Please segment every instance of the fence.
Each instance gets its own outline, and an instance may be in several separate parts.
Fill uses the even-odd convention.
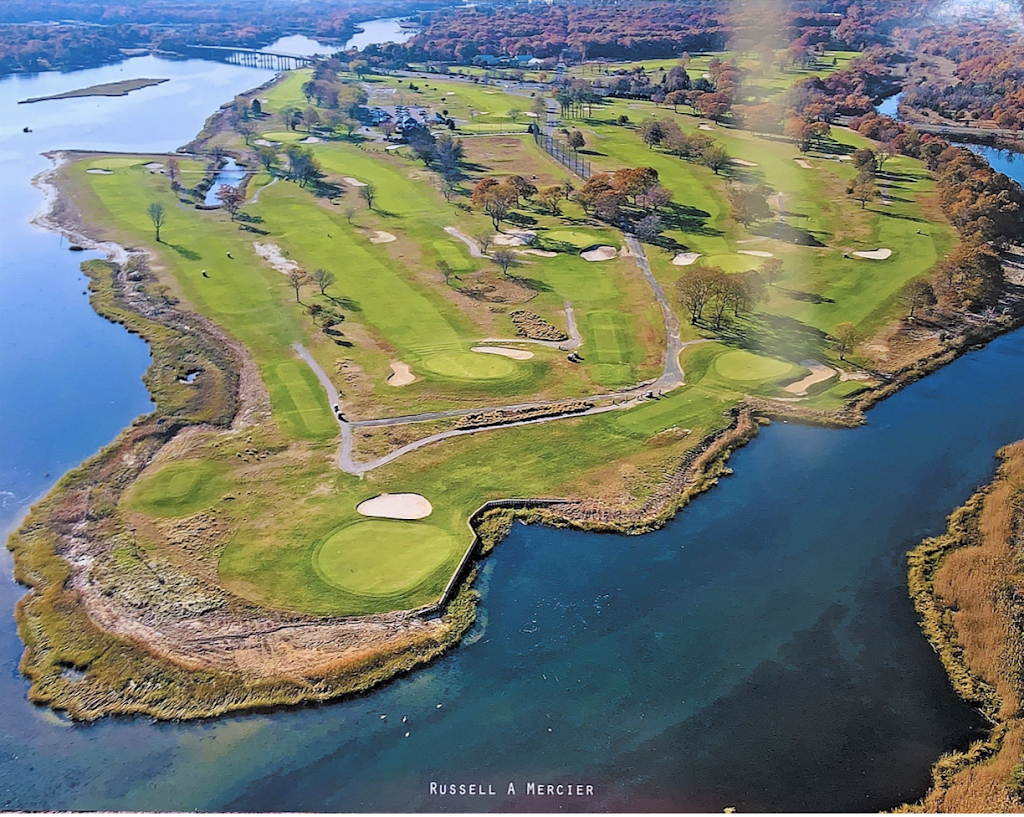
[[[535,142],[546,152],[559,163],[584,180],[590,179],[592,173],[590,163],[579,157],[578,153],[560,141],[555,139],[548,135],[535,130],[534,135]]]

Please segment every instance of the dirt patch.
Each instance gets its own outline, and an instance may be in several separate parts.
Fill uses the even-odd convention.
[[[743,167],[757,167],[759,164],[741,159],[735,158],[731,160],[732,164]]]
[[[812,169],[812,165],[804,159],[800,158],[795,158],[794,160],[799,167],[806,169]]]
[[[582,252],[580,257],[589,262],[597,262],[611,260],[615,259],[618,255],[617,251],[614,247],[604,245]]]
[[[475,352],[499,355],[517,360],[527,360],[535,357],[533,352],[505,347],[475,346],[470,349]]]
[[[394,361],[389,364],[393,373],[387,378],[386,382],[389,386],[400,387],[414,382],[416,378],[408,364],[398,361]]]
[[[356,509],[358,513],[365,516],[405,520],[413,520],[427,518],[432,512],[432,505],[426,498],[421,495],[413,493],[399,493],[395,494],[383,494],[359,503]]]

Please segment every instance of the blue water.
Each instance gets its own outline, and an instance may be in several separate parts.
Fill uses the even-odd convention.
[[[898,107],[903,94],[900,92],[885,99],[875,107],[878,113],[895,119],[899,119],[898,111]]]
[[[204,205],[220,205],[222,201],[216,196],[222,187],[237,187],[245,177],[246,171],[244,167],[240,167],[232,157],[226,157],[224,163],[215,176],[213,182],[204,199]]]
[[[22,650],[10,615],[0,618],[0,807],[21,809],[236,810],[722,810],[879,810],[924,793],[933,760],[979,733],[980,719],[958,701],[917,624],[905,590],[905,550],[944,527],[944,516],[993,474],[997,448],[1024,436],[1024,333],[1017,332],[966,356],[873,409],[867,426],[851,431],[774,424],[730,460],[736,475],[692,503],[664,530],[642,537],[619,537],[519,526],[482,564],[479,624],[461,646],[440,660],[367,695],[336,704],[190,724],[154,724],[142,719],[109,719],[86,727],[28,704],[17,664]],[[62,470],[94,451],[149,405],[138,379],[149,359],[143,344],[94,316],[82,294],[77,255],[24,223],[39,201],[26,180],[48,164],[37,153],[57,146],[159,151],[187,141],[217,104],[264,79],[268,72],[219,64],[133,61],[93,71],[0,81],[2,220],[0,441],[9,520]],[[120,76],[174,76],[174,81],[118,99],[74,100],[13,108],[12,100],[107,81]],[[593,785],[591,796],[551,798],[525,794],[527,783]],[[431,794],[431,783],[482,784],[496,795],[446,798]],[[25,590],[12,582],[5,552],[0,601],[9,612]]]

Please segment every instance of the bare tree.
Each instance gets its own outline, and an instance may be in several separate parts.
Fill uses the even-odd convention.
[[[486,255],[493,238],[492,234],[487,232],[481,232],[472,237],[479,244],[480,252],[484,255]]]
[[[156,237],[156,241],[160,243],[160,229],[165,224],[166,218],[166,211],[162,204],[156,203],[151,203],[148,208],[147,211],[155,229]]]
[[[840,360],[845,360],[845,354],[852,350],[859,340],[859,334],[854,324],[847,322],[842,322],[836,326],[833,332],[833,344],[838,352]]]
[[[329,271],[323,268],[319,268],[311,275],[311,279],[320,289],[321,295],[326,295],[325,290],[336,281],[336,276]]]
[[[343,213],[348,223],[351,224],[354,217],[357,211],[355,207],[349,206],[344,209]]]
[[[507,277],[509,268],[519,267],[520,262],[516,255],[513,251],[506,249],[500,249],[491,254],[491,260],[500,267],[503,275]]]
[[[371,183],[366,183],[365,185],[359,188],[359,195],[366,203],[369,209],[374,209],[374,202],[376,195],[376,187]]]
[[[300,298],[300,288],[309,281],[309,277],[303,270],[294,270],[287,274],[288,280],[295,290],[296,300],[297,303],[301,303]]]

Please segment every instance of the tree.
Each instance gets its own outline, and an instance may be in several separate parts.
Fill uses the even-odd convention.
[[[166,169],[167,175],[171,183],[172,189],[176,189],[178,184],[180,173],[180,166],[178,160],[172,157],[167,162]]]
[[[257,153],[259,160],[266,171],[271,173],[277,158],[277,154],[274,148],[266,145],[261,145],[257,147]]]
[[[574,182],[570,178],[566,177],[561,181],[561,186],[565,200],[568,200],[575,190]]]
[[[216,198],[221,202],[223,207],[229,212],[230,220],[233,221],[237,213],[245,202],[245,195],[241,187],[235,187],[227,185],[223,185],[216,191]]]
[[[492,234],[488,232],[482,232],[473,236],[474,239],[480,247],[480,251],[482,255],[486,256],[488,250],[493,238]]]
[[[662,226],[662,222],[660,217],[654,214],[651,214],[646,216],[637,223],[635,230],[637,237],[642,241],[649,243],[655,242],[660,237]]]
[[[314,303],[308,307],[308,312],[312,318],[315,325],[317,322],[317,318],[325,312],[324,307],[320,304]]]
[[[728,191],[728,197],[733,208],[735,220],[748,227],[752,224],[771,215],[771,210],[767,202],[764,189],[759,186],[755,187],[747,186],[732,186]]]
[[[780,280],[783,272],[783,263],[781,259],[775,258],[769,258],[762,263],[759,269],[761,275],[769,286],[774,286],[777,281]]]
[[[665,138],[665,131],[661,122],[655,119],[649,119],[640,124],[640,134],[643,141],[650,148],[662,143]]]
[[[446,285],[450,285],[450,278],[459,276],[455,276],[455,271],[451,264],[444,260],[439,261],[439,270],[443,276]]]
[[[560,203],[562,196],[562,188],[557,185],[543,189],[538,195],[539,204],[547,209],[550,214],[556,216],[560,214]]]
[[[484,211],[491,217],[495,230],[500,230],[501,223],[507,216],[518,199],[518,192],[514,186],[506,182],[501,184],[491,186],[483,193],[481,200]],[[474,191],[474,201],[477,195]]]
[[[665,99],[665,103],[672,106],[674,112],[678,112],[678,105],[687,103],[687,94],[685,90],[676,90],[678,91],[673,91],[666,95]]]
[[[303,285],[307,283],[309,279],[306,273],[301,270],[294,270],[287,273],[287,278],[294,289],[297,303],[301,303],[300,298],[300,290]]]
[[[852,350],[859,340],[859,334],[854,324],[847,322],[842,322],[835,327],[832,340],[841,360],[845,360],[845,355]]]
[[[500,267],[502,274],[507,277],[509,268],[519,267],[520,262],[516,255],[513,251],[506,249],[498,249],[491,256],[491,260]]]
[[[538,191],[536,186],[519,175],[513,175],[506,180],[516,191],[518,197],[529,199],[536,195]]]
[[[932,286],[926,279],[918,278],[908,283],[904,296],[904,300],[909,312],[908,317],[912,319],[918,309],[934,306],[937,302],[936,296]]]
[[[719,267],[694,267],[677,282],[677,292],[683,305],[690,313],[691,322],[696,325],[701,319],[705,308],[709,303],[720,291],[725,274]]]
[[[322,295],[326,295],[326,289],[336,281],[336,276],[332,273],[324,268],[317,268],[311,276],[311,280],[317,285]]]
[[[571,148],[575,151],[577,151],[586,145],[585,139],[580,131],[574,130],[569,136],[568,143]]]
[[[376,195],[376,188],[374,184],[370,183],[366,183],[365,185],[359,188],[359,194],[366,204],[369,209],[374,209],[374,203]]]
[[[297,107],[291,106],[287,106],[281,110],[281,115],[287,130],[294,130],[301,112]]]
[[[877,195],[877,187],[873,175],[863,173],[847,188],[847,192],[854,200],[861,201],[862,209],[866,209],[866,203]]]
[[[874,174],[878,169],[877,159],[874,151],[868,148],[861,148],[854,151],[851,155],[852,164],[859,174],[867,173]]]
[[[521,110],[517,108],[513,108],[508,110],[508,117],[513,121],[511,122],[516,123],[518,119],[521,115]]]
[[[352,206],[349,206],[344,209],[343,213],[348,223],[351,224],[353,219],[357,212],[356,208]]]
[[[713,170],[716,175],[719,175],[722,170],[729,166],[731,159],[725,148],[714,143],[701,152],[701,160],[703,164]]]
[[[151,203],[147,210],[149,216],[154,226],[156,235],[155,240],[160,243],[160,229],[165,224],[166,218],[166,211],[162,204],[156,203]]]
[[[534,97],[531,107],[531,111],[540,119],[545,118],[547,113],[547,103],[545,98],[541,96]]]

